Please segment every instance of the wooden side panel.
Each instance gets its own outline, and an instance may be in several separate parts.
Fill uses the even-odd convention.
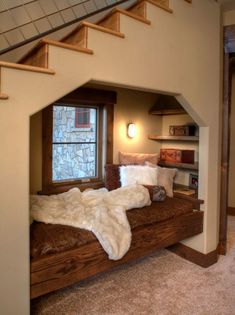
[[[146,18],[146,2],[145,1],[138,3],[138,2],[128,10],[133,13],[134,14],[135,14],[144,18]]]
[[[31,261],[31,299],[47,293],[60,289],[101,272],[111,269],[111,268],[137,258],[142,257],[161,248],[167,247],[191,236],[201,233],[203,230],[203,212],[197,211],[192,213],[177,217],[173,219],[158,223],[139,227],[132,231],[132,242],[131,247],[127,254],[120,260],[116,261],[110,261],[97,240],[79,248],[54,255],[50,255],[40,259]]]
[[[68,44],[75,45],[85,48],[87,48],[87,27],[83,27],[78,30],[71,33],[66,37],[62,40],[64,42]]]
[[[120,13],[118,12],[116,12],[114,13],[98,23],[99,25],[115,31],[120,32]]]
[[[20,61],[23,64],[28,65],[41,67],[46,68],[48,68],[48,44],[44,44],[34,49],[28,54]]]

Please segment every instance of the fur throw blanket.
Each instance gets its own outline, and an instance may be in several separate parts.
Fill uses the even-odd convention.
[[[131,242],[131,233],[129,223],[126,216],[126,210],[134,208],[139,208],[151,204],[148,190],[141,185],[131,185],[114,190],[109,192],[106,188],[95,190],[88,190],[81,192],[78,188],[74,188],[64,193],[58,195],[46,196],[32,195],[30,200],[31,206],[31,216],[34,220],[46,223],[68,225],[92,231],[95,235],[104,249],[107,253],[110,259],[116,260],[122,258],[129,249]]]

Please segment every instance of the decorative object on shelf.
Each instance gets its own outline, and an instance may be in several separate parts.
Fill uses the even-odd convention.
[[[178,189],[174,189],[174,193],[178,193],[190,196],[190,195],[194,195],[196,191],[194,189],[184,188],[176,188]]]
[[[127,127],[127,134],[129,138],[134,138],[136,135],[136,125],[133,123],[129,123]]]
[[[160,149],[160,161],[172,162],[181,163],[186,163],[193,164],[194,162],[194,150],[190,150],[172,149]]]
[[[196,174],[190,174],[189,177],[189,187],[191,188],[198,189],[198,175]]]
[[[169,135],[174,136],[195,136],[196,129],[196,125],[192,124],[188,125],[170,125],[169,128]]]

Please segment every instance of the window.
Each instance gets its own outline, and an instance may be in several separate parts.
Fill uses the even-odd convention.
[[[55,193],[67,190],[72,187],[76,186],[87,187],[99,187],[103,186],[104,163],[112,163],[113,137],[113,105],[116,101],[116,93],[98,90],[88,89],[78,89],[43,110],[43,123],[42,127],[43,133],[43,154],[42,177],[42,193]]]
[[[75,106],[55,104],[53,107],[53,130],[52,153],[52,181],[54,182],[75,179],[95,178],[97,175],[97,165],[98,157],[97,146],[98,142],[97,135],[97,128],[98,108],[74,107]],[[81,128],[89,128],[85,131],[81,131]]]

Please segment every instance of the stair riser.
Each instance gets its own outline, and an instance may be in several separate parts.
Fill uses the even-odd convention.
[[[49,45],[45,44],[40,47],[39,47],[35,50],[33,50],[31,54],[27,55],[24,59],[22,59],[20,63],[23,64],[28,65],[41,67],[46,68],[48,68],[48,46]]]
[[[100,23],[99,21],[99,25],[115,31],[120,32],[120,14],[119,12],[115,12],[115,13],[111,15],[107,18],[103,20]]]
[[[89,48],[87,46],[87,27],[83,26],[82,28],[71,34],[67,37],[62,40],[62,42],[69,44],[74,45],[85,48]]]
[[[139,3],[138,3],[129,9],[130,12],[137,15],[142,17],[145,18],[146,18],[146,2],[144,1]]]

